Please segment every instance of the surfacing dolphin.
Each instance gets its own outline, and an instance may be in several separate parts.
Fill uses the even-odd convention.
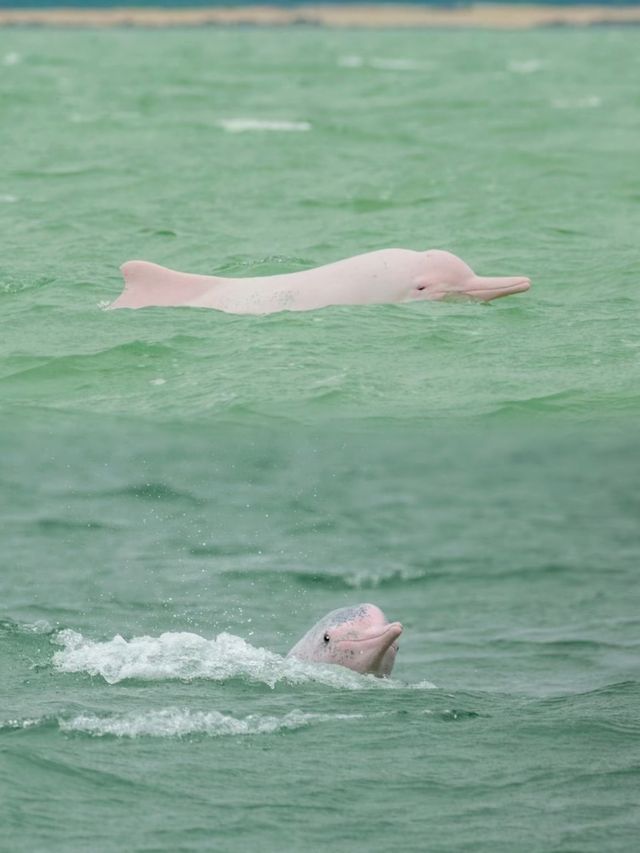
[[[383,612],[375,605],[366,603],[332,611],[311,628],[288,653],[287,657],[295,657],[304,661],[340,665],[364,674],[373,674],[380,677],[388,676],[391,672],[398,649],[397,641],[404,628],[399,622],[387,622]]]
[[[525,277],[478,277],[465,262],[451,253],[440,250],[421,252],[396,248],[390,248],[364,254],[312,269],[280,275],[242,278],[231,278],[183,273],[140,260],[127,261],[121,268],[126,283],[122,294],[111,304],[111,308],[139,308],[151,306],[181,306],[211,308],[235,314],[266,314],[282,311],[307,311],[333,305],[400,303],[417,300],[437,300],[456,296],[485,301],[528,290],[531,281]]]

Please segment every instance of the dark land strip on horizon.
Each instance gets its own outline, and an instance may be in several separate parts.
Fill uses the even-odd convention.
[[[537,27],[609,25],[614,24],[640,24],[640,5],[554,5],[476,4],[457,6],[441,6],[410,4],[306,4],[297,6],[259,5],[178,7],[128,6],[96,7],[0,8],[0,26],[114,27],[119,26],[162,27],[216,25],[249,25],[266,26],[309,25],[339,27],[453,27],[505,29],[525,29]]]

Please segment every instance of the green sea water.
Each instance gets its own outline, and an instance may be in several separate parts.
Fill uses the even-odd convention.
[[[639,652],[640,466],[639,56],[636,30],[444,31],[335,31],[304,29],[0,30],[0,112],[4,155],[0,164],[0,519],[0,848],[10,851],[316,851],[594,851],[635,851],[640,830]],[[530,292],[486,305],[463,302],[339,308],[252,318],[194,309],[102,310],[120,291],[119,263],[135,256],[193,272],[251,275],[290,271],[389,246],[449,248],[483,274],[530,275]],[[371,600],[405,625],[396,667],[387,681],[283,658],[306,629],[329,609]]]

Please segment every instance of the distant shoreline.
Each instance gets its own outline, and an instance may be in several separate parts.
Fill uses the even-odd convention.
[[[147,27],[154,28],[217,25],[285,26],[302,24],[338,28],[354,27],[373,28],[389,27],[527,29],[536,27],[609,25],[614,24],[640,24],[640,6],[571,6],[482,4],[459,7],[439,7],[416,5],[311,5],[285,7],[264,5],[228,7],[167,8],[153,7],[0,9],[0,26],[90,27]]]

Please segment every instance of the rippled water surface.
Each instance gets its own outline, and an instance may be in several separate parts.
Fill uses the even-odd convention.
[[[0,574],[0,813],[7,850],[316,850],[321,847],[368,851],[630,851],[638,840],[640,556],[640,308],[637,35],[630,29],[506,33],[292,30],[61,31],[0,29],[0,98],[5,155],[0,166],[0,299],[3,317],[0,342],[2,570]],[[464,302],[340,308],[244,318],[195,309],[101,310],[120,291],[119,263],[136,256],[184,270],[242,276],[292,271],[386,246],[449,248],[482,273],[530,275],[532,291],[485,306]],[[286,651],[324,612],[368,600],[405,625],[396,667],[388,680],[287,660]]]

